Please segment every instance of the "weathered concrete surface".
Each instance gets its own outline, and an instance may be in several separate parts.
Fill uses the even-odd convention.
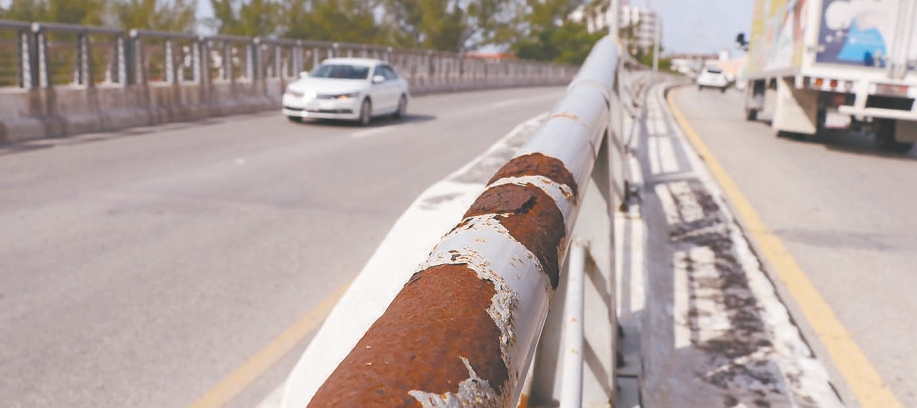
[[[641,133],[633,146],[643,165],[637,170],[643,178],[641,211],[646,223],[646,251],[645,304],[628,312],[639,316],[642,365],[642,393],[644,406],[653,407],[812,407],[835,408],[842,407],[822,362],[812,353],[727,205],[725,199],[700,158],[686,141],[669,115],[660,87],[654,87],[648,100],[646,119],[640,123]],[[710,99],[726,97],[718,93]]]
[[[783,243],[904,408],[917,406],[917,384],[914,380],[917,355],[910,350],[917,341],[917,321],[912,317],[917,304],[913,288],[917,287],[917,274],[913,273],[917,264],[917,219],[914,215],[914,204],[917,200],[917,153],[889,154],[876,149],[869,138],[848,132],[831,132],[817,138],[798,140],[776,137],[763,116],[759,122],[744,122],[740,93],[715,94],[687,89],[674,95],[676,103],[765,223]],[[836,370],[832,375],[847,405],[857,406],[856,398]],[[827,356],[814,332],[808,331],[809,339],[818,356]]]

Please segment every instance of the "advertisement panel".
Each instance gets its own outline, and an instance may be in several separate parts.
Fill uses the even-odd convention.
[[[838,64],[881,67],[885,65],[884,60],[894,45],[898,11],[900,0],[824,0],[822,12],[823,16],[819,33],[820,52],[816,55],[816,62]]]
[[[799,67],[802,62],[807,15],[808,0],[758,0],[755,5],[754,16],[750,40],[749,59],[747,68],[749,75],[770,71],[782,70]]]

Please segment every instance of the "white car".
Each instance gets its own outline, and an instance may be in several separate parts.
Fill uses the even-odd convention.
[[[357,58],[334,58],[325,60],[308,73],[300,73],[300,79],[288,85],[282,99],[282,113],[292,121],[299,122],[304,118],[312,118],[354,120],[365,126],[375,117],[390,115],[400,118],[405,116],[410,95],[408,83],[387,62],[375,59]]]
[[[705,88],[716,88],[721,90],[721,92],[725,92],[729,82],[722,70],[711,67],[704,67],[701,71],[696,80],[698,90],[702,90]]]

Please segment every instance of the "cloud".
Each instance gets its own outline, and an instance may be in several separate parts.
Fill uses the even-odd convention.
[[[855,22],[859,28],[865,30],[883,27],[883,23],[894,21],[894,13],[889,13],[896,5],[894,1],[858,0],[835,0],[828,7],[825,13],[825,21],[828,28],[834,30],[840,30],[849,29],[851,25]]]

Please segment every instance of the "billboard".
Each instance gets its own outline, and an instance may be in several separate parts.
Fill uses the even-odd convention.
[[[749,74],[769,71],[782,70],[799,67],[802,62],[802,58],[805,46],[805,33],[809,0],[758,0],[755,5],[751,34],[747,69]]]
[[[816,62],[838,64],[881,67],[885,65],[884,60],[892,49],[895,40],[894,36],[896,31],[899,0],[824,0],[819,38],[820,49],[816,57]]]

